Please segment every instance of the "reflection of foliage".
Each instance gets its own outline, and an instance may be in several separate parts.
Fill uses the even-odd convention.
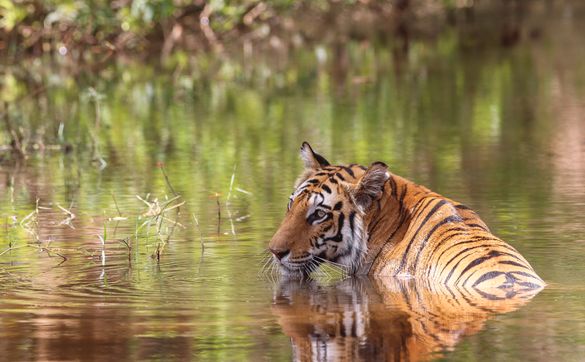
[[[153,164],[164,161],[179,192],[201,220],[205,236],[215,227],[215,207],[199,209],[198,205],[213,205],[212,195],[218,193],[225,199],[234,164],[238,171],[236,179],[246,183],[243,188],[254,193],[253,201],[243,193],[234,203],[243,209],[236,217],[263,214],[262,219],[276,223],[280,218],[278,200],[284,200],[300,168],[295,150],[303,139],[322,140],[318,147],[334,161],[355,161],[367,164],[380,158],[391,164],[392,169],[449,196],[456,195],[480,209],[492,194],[514,203],[537,202],[548,196],[544,191],[537,200],[531,190],[508,192],[528,174],[544,173],[539,160],[529,156],[530,149],[511,154],[515,138],[523,137],[527,145],[540,146],[548,134],[545,113],[527,114],[529,104],[538,104],[539,90],[531,79],[535,75],[526,49],[519,48],[502,60],[491,56],[461,57],[455,34],[449,33],[437,43],[437,53],[419,43],[412,43],[412,60],[407,74],[401,75],[390,70],[397,61],[391,49],[352,43],[335,50],[351,64],[340,76],[334,59],[324,70],[317,59],[302,51],[294,57],[294,66],[278,68],[260,58],[249,68],[236,61],[200,58],[203,65],[170,74],[140,65],[119,67],[114,65],[97,74],[86,71],[75,77],[32,63],[29,70],[37,75],[33,78],[15,68],[7,73],[2,93],[4,97],[19,100],[18,106],[10,108],[12,119],[23,130],[43,130],[44,144],[72,144],[76,161],[85,162],[95,138],[99,141],[101,154],[111,167],[112,177],[123,177],[117,165],[125,165],[124,172],[144,176],[129,185],[120,185],[115,194],[143,195],[165,185]],[[100,127],[96,127],[96,102],[88,94],[100,95]],[[30,87],[42,87],[47,90],[35,97],[26,97]],[[0,131],[1,144],[8,144],[10,135]],[[102,208],[112,203],[108,193],[99,204]],[[485,190],[486,194],[470,193],[468,190]],[[194,160],[192,165],[181,161],[184,157]],[[271,230],[258,222],[259,230]],[[546,190],[546,184],[540,184],[541,192]],[[524,212],[538,212],[538,207]],[[512,99],[521,99],[521,106]],[[273,205],[267,210],[261,205]]]

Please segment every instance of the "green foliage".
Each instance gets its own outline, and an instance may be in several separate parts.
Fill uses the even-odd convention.
[[[21,5],[10,0],[0,0],[0,28],[4,28],[9,31],[11,30],[18,24],[28,15],[27,8]]]
[[[368,11],[375,17],[381,7],[392,8],[392,4],[382,0],[363,2],[356,0],[270,0],[266,1],[248,0],[214,0],[193,2],[184,0],[134,0],[130,1],[80,0],[50,0],[37,2],[29,0],[0,0],[0,38],[8,38],[8,45],[1,50],[10,49],[16,56],[28,49],[35,47],[43,52],[88,47],[124,50],[162,46],[175,25],[179,25],[183,36],[187,33],[192,36],[188,47],[183,43],[183,48],[200,49],[203,44],[221,41],[224,35],[233,40],[249,34],[249,38],[258,37],[252,32],[263,24],[261,38],[268,38],[268,34],[272,35],[274,30],[297,34],[302,33],[306,22],[311,23],[313,18],[332,19],[344,9],[349,9],[348,14],[359,8]],[[332,21],[334,26],[342,27],[351,22],[347,16],[339,21]],[[412,3],[417,7],[424,7],[434,2],[429,0]],[[291,32],[291,24],[295,24],[295,31]],[[440,12],[440,5],[433,8]],[[215,33],[210,36],[210,30]]]

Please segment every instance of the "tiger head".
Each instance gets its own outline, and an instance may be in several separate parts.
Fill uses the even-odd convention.
[[[288,209],[285,217],[269,244],[269,248],[273,255],[273,259],[278,265],[282,274],[290,276],[304,276],[309,274],[323,262],[330,262],[342,268],[349,274],[356,274],[368,251],[365,223],[371,205],[381,197],[385,184],[389,177],[387,166],[380,162],[373,163],[369,168],[353,164],[345,166],[333,166],[322,156],[314,152],[309,144],[304,142],[301,147],[301,157],[306,168],[295,184],[295,189],[289,199]]]

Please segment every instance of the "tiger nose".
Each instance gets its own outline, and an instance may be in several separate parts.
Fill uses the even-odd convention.
[[[285,250],[279,249],[281,250],[273,249],[271,247],[270,251],[276,256],[276,258],[280,260],[290,253],[290,250]]]

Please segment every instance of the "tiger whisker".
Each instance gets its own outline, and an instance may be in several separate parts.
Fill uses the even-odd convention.
[[[346,278],[350,273],[351,270],[349,266],[343,265],[339,265],[328,263],[328,260],[323,260],[323,264],[328,266],[328,267],[333,269],[340,273],[342,278]],[[329,279],[333,279],[335,277],[330,273],[332,272],[326,269],[328,268],[320,268],[319,270],[321,273],[326,275]]]
[[[318,256],[315,256],[315,258],[322,262],[336,266],[342,268],[346,269],[348,266],[335,262],[328,260]]]
[[[318,264],[315,260],[311,260],[311,272],[313,273],[317,273],[321,271]]]
[[[330,280],[334,278],[333,276],[328,270],[321,268],[318,262],[314,260],[312,260],[312,265],[313,273],[314,273],[323,277],[326,279]],[[325,259],[319,258],[320,259],[326,261]]]
[[[260,271],[260,274],[262,274],[266,273],[271,263],[271,259],[270,258],[266,258],[266,260],[264,262]]]
[[[314,273],[315,270],[314,265],[312,260],[310,261],[309,261],[305,267],[307,274],[311,274]]]
[[[279,267],[273,258],[271,253],[267,252],[260,271],[258,274],[268,279],[272,283],[276,283],[279,275],[280,275],[279,271]]]
[[[269,260],[271,261],[269,265],[269,274],[268,272],[269,277],[272,282],[276,282],[278,275],[278,267],[272,258]]]
[[[314,270],[312,266],[312,260],[311,260],[303,266],[303,278],[305,274],[308,277],[310,277],[310,274],[312,274]]]
[[[271,255],[266,255],[261,263],[262,264],[261,271],[259,272],[263,273],[265,272],[268,266],[271,262],[272,260]]]
[[[333,279],[333,277],[331,273],[325,269],[321,268],[320,267],[319,272],[320,274],[324,276],[327,280],[329,280]]]
[[[352,268],[352,266],[348,266],[338,263],[330,261],[320,257],[316,257],[317,259],[326,264],[327,264],[335,269],[339,270],[341,273],[344,279],[347,275],[351,274]]]

